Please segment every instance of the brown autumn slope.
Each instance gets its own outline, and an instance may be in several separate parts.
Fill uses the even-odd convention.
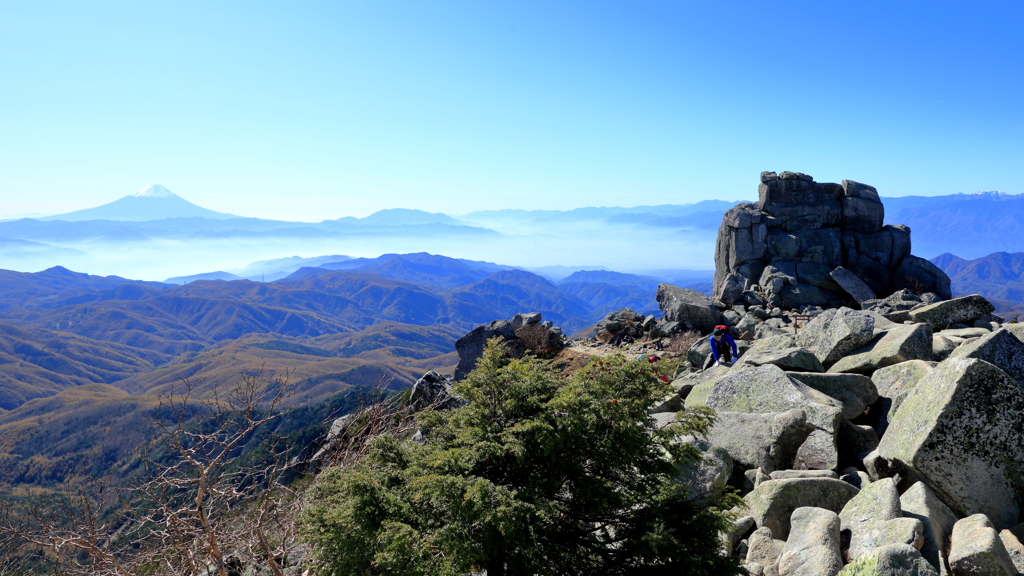
[[[392,380],[392,387],[411,385],[422,373],[421,369],[358,358],[340,358],[323,349],[264,336],[236,340],[208,349],[185,361],[169,364],[144,373],[134,375],[114,383],[115,387],[134,395],[172,394],[184,389],[183,378],[195,383],[195,395],[199,397],[211,397],[216,394],[222,395],[236,383],[242,373],[251,373],[261,370],[266,379],[283,378],[287,372],[289,381],[295,385],[295,391],[288,401],[288,405],[301,405],[318,401],[354,386],[373,386],[380,378]]]
[[[151,396],[134,396],[107,384],[92,383],[63,390],[54,396],[30,400],[18,408],[0,415],[0,484],[29,484],[44,486],[73,477],[100,477],[119,461],[131,454],[132,448],[145,442],[153,433],[149,423],[158,400]]]
[[[157,365],[167,361],[169,357],[158,352],[107,342],[92,340],[71,334],[33,328],[21,328],[0,322],[0,407],[10,410],[31,399],[51,396],[67,388],[92,383],[112,383],[134,374],[147,372]]]

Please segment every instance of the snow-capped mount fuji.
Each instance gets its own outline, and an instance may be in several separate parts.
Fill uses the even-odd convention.
[[[130,195],[97,207],[42,218],[38,220],[83,221],[90,220],[145,221],[169,218],[181,218],[198,217],[212,219],[223,219],[240,218],[235,215],[213,211],[187,201],[161,185],[156,184],[145,187]]]
[[[166,198],[177,197],[177,195],[161,185],[156,184],[145,187],[135,192],[131,197],[142,198]]]

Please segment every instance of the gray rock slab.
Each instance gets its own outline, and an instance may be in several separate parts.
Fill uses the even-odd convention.
[[[728,376],[714,383],[705,404],[717,411],[725,411],[755,413],[775,413],[799,408],[806,413],[808,422],[815,427],[830,433],[835,433],[842,414],[842,403],[791,378],[780,368],[771,364],[758,367],[739,370],[731,370]],[[690,407],[696,386],[687,399],[686,407]]]
[[[955,575],[1015,576],[1017,571],[995,528],[984,514],[976,514],[957,521],[952,531],[949,564]]]
[[[968,327],[970,328],[952,328],[939,331],[937,334],[947,337],[955,337],[965,339],[977,338],[989,335],[992,330],[985,328]]]
[[[894,544],[871,549],[859,558],[849,563],[839,572],[839,576],[939,576],[939,572],[923,558],[920,552],[912,546],[904,544]]]
[[[876,337],[867,345],[852,352],[828,368],[830,372],[844,372],[870,375],[878,369],[911,360],[932,360],[932,327],[927,324],[915,324],[896,327]]]
[[[791,347],[786,349],[753,353],[749,352],[742,357],[738,363],[753,366],[759,366],[767,364],[771,364],[788,371],[813,372],[824,372],[825,368],[814,354],[802,347]]]
[[[901,516],[901,506],[900,499],[895,480],[888,478],[874,483],[862,490],[840,510],[840,517],[843,530],[854,530],[871,523],[890,520]]]
[[[922,554],[932,566],[941,571],[948,573],[948,566],[944,566],[946,552],[953,527],[957,520],[956,515],[922,482],[917,482],[900,496],[900,504],[903,516],[921,521],[923,528],[923,543],[921,549]]]
[[[780,413],[756,414],[723,411],[718,413],[715,424],[709,432],[707,438],[710,443],[725,450],[742,470],[761,468],[767,473],[792,467],[798,450],[809,433],[805,413],[798,408]]]
[[[797,335],[797,344],[813,352],[826,368],[830,366],[852,351],[870,342],[874,336],[875,318],[868,314],[846,308],[828,309],[814,318]]]
[[[773,472],[769,475],[771,480],[787,479],[794,478],[838,478],[838,474],[831,470],[791,470],[780,470]]]
[[[684,407],[689,408],[706,405],[707,397],[713,389],[715,384],[719,381],[724,379],[735,373],[728,367],[715,365],[704,371],[689,375],[684,380],[691,385],[690,390],[684,401]],[[678,381],[673,381],[673,385]]]
[[[875,299],[876,295],[854,272],[842,267],[838,267],[829,274],[842,289],[848,293],[856,302],[861,303],[866,301]]]
[[[857,494],[858,489],[843,481],[830,478],[802,478],[796,479],[769,480],[760,484],[749,494],[744,497],[750,514],[759,527],[768,527],[774,536],[783,540],[788,540],[790,532],[790,517],[795,510],[802,506],[813,506],[826,509],[837,513]],[[836,529],[838,533],[838,516]]]
[[[986,361],[1000,368],[1019,383],[1024,383],[1024,344],[1004,328],[963,344],[955,349],[948,357],[953,358],[974,358]]]
[[[780,576],[835,576],[844,567],[839,544],[839,518],[832,510],[815,507],[800,507],[793,511],[791,521],[792,528],[778,563]]]
[[[990,302],[980,295],[975,294],[958,298],[946,300],[910,311],[911,319],[916,322],[927,322],[938,328],[943,328],[958,323],[968,323],[978,318],[992,313],[996,309]]]
[[[1016,524],[1024,507],[1024,416],[1024,389],[997,367],[978,359],[947,359],[921,380],[895,413],[878,449],[880,456],[902,471],[903,476],[926,481],[944,502],[960,515],[984,513],[1000,528]]]
[[[841,402],[843,406],[843,418],[852,419],[863,414],[873,404],[877,401],[879,396],[876,386],[871,378],[857,374],[802,372],[790,372],[789,376],[798,381]]]

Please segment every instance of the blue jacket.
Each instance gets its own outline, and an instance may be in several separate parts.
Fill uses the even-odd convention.
[[[731,346],[733,358],[737,358],[739,354],[735,341],[730,334],[726,333],[724,336],[725,341]],[[713,356],[716,362],[720,359],[717,343],[713,335],[709,337],[709,340]]]

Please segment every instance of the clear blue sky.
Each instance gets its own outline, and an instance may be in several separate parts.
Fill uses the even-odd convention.
[[[0,2],[0,214],[57,213],[106,203],[156,182],[205,207],[250,216],[319,220],[401,206],[459,214],[478,209],[686,203],[709,198],[754,198],[760,170],[799,170],[826,182],[849,178],[876,185],[884,196],[927,195],[993,190],[1024,194],[1024,2],[598,2],[456,2],[408,1],[314,2]]]

